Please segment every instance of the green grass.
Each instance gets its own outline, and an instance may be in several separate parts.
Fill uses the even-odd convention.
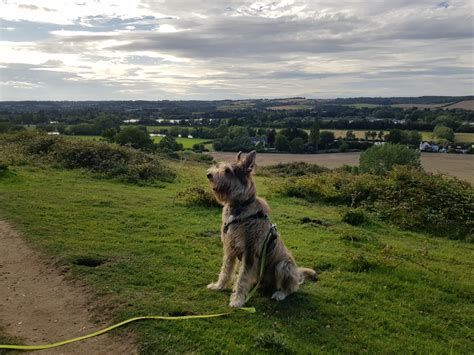
[[[284,198],[271,194],[268,189],[276,180],[259,176],[256,181],[259,193],[266,197],[273,209],[272,220],[277,223],[283,238],[300,265],[314,268],[320,272],[320,282],[305,283],[299,292],[282,303],[275,302],[258,292],[249,303],[258,309],[255,315],[235,315],[225,318],[176,322],[150,321],[129,326],[136,332],[140,350],[145,354],[196,352],[204,353],[281,352],[387,353],[412,352],[435,353],[468,353],[473,349],[474,245],[401,231],[376,221],[356,227],[342,223],[338,207],[306,203],[300,199]],[[159,187],[141,187],[93,178],[86,173],[31,166],[11,167],[12,173],[0,178],[0,216],[14,223],[30,243],[45,251],[61,265],[69,268],[73,276],[89,284],[97,293],[97,297],[107,301],[104,306],[116,320],[147,314],[201,314],[226,311],[230,292],[210,292],[205,285],[216,279],[222,255],[219,237],[220,209],[190,207],[176,199],[176,193],[192,186],[205,186],[205,165],[178,165],[174,167],[180,174],[177,182]],[[79,258],[107,261],[96,267],[78,266]],[[302,216],[323,220],[329,227],[301,223]]]
[[[94,135],[62,135],[62,137],[69,139],[89,140],[100,140],[104,138],[102,136]]]
[[[183,144],[183,148],[186,149],[190,149],[192,148],[194,144],[208,142],[213,141],[209,139],[193,138],[176,138],[176,142]],[[70,139],[92,140],[99,140],[103,138],[100,136],[84,136],[80,135],[74,136],[70,136],[64,135],[63,137]],[[152,137],[152,138],[155,143],[159,143],[160,140],[161,142],[162,137]]]
[[[179,143],[183,144],[183,148],[186,149],[191,149],[193,146],[195,144],[213,141],[209,139],[193,138],[176,138],[176,141]],[[152,137],[154,142],[157,143],[159,143],[163,137]]]

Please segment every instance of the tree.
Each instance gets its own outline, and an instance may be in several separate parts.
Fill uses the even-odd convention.
[[[401,130],[397,129],[393,129],[389,131],[388,135],[385,136],[386,141],[391,143],[396,144],[402,143],[402,138],[403,134]]]
[[[438,125],[434,127],[433,133],[437,138],[442,139],[449,140],[447,141],[453,142],[454,140],[454,133],[453,129],[442,125]]]
[[[180,127],[176,126],[172,126],[169,130],[169,135],[173,137],[177,137],[181,134],[181,130]]]
[[[383,132],[382,130],[378,132],[378,136],[377,134],[379,140],[382,141],[384,140],[384,134],[385,136],[384,130]]]
[[[324,145],[324,149],[327,149],[329,145],[333,143],[335,139],[335,137],[334,132],[328,131],[322,131],[320,134],[320,142],[323,147]]]
[[[371,138],[372,141],[376,141],[375,140],[377,136],[377,132],[375,131],[370,131],[369,134]]]
[[[158,144],[158,148],[159,150],[168,151],[179,151],[183,149],[183,145],[182,144],[177,142],[174,137],[168,136],[164,136]]]
[[[305,141],[309,140],[308,139],[308,134],[304,130],[297,128],[291,127],[293,128],[290,128],[284,129],[279,132],[279,134],[285,135],[289,141],[291,141],[296,138],[301,138]]]
[[[308,140],[308,144],[309,144],[315,152],[316,150],[317,152],[319,143],[320,137],[320,130],[319,121],[317,120],[316,119],[311,127],[309,136]]]
[[[273,147],[275,143],[276,134],[276,130],[275,129],[271,129],[273,130],[268,131],[267,140],[267,144],[271,147]]]
[[[284,135],[279,133],[279,134],[276,135],[275,144],[275,148],[279,151],[288,151],[289,149],[289,145],[288,138]]]
[[[356,137],[352,130],[348,130],[346,133],[346,139],[351,140],[357,139],[356,138]]]
[[[409,131],[407,135],[407,143],[412,146],[419,146],[420,143],[422,139],[422,137],[420,133],[416,131]]]
[[[359,163],[360,172],[370,172],[378,175],[382,175],[388,172],[396,165],[403,165],[415,168],[421,168],[420,157],[420,152],[409,148],[404,145],[387,143],[382,145],[372,147],[361,153]]]
[[[115,142],[122,145],[129,145],[136,149],[143,149],[145,150],[153,148],[153,142],[147,132],[145,127],[129,126],[126,127],[120,132],[115,136]]]
[[[293,153],[300,153],[304,152],[304,142],[302,138],[298,137],[297,137],[290,142],[290,151]]]

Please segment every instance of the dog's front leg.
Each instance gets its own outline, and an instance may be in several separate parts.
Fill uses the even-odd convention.
[[[218,280],[217,282],[208,284],[206,288],[213,290],[220,290],[224,289],[229,282],[232,276],[234,269],[236,261],[236,256],[230,253],[226,252],[224,247],[224,254],[223,261]]]
[[[245,304],[245,299],[252,286],[257,280],[258,264],[250,260],[244,256],[237,278],[236,282],[235,282],[229,305],[232,307],[241,307]]]

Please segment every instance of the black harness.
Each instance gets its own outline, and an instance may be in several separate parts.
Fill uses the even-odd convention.
[[[269,220],[269,216],[262,211],[258,211],[258,212],[245,218],[237,217],[229,221],[224,223],[223,232],[227,234],[230,225],[243,223],[249,220],[258,219],[262,219]],[[272,252],[276,244],[276,240],[278,236],[276,225],[272,223],[269,231],[267,235],[267,244],[266,253],[268,254]],[[235,209],[231,207],[231,215],[240,215],[243,208],[249,205],[255,201],[255,197],[254,197],[244,202]]]

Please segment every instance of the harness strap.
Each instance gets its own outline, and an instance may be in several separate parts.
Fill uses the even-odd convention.
[[[268,219],[268,215],[267,215],[261,211],[258,212],[245,218],[236,218],[224,223],[224,227],[223,229],[224,233],[227,233],[228,231],[229,226],[236,223],[241,223],[247,220],[254,219]]]
[[[276,224],[272,224],[270,229],[264,241],[261,252],[260,257],[259,274],[257,282],[247,295],[245,299],[244,304],[252,297],[260,285],[263,278],[264,269],[267,255],[272,251],[276,243],[275,243],[277,236],[277,231]]]

